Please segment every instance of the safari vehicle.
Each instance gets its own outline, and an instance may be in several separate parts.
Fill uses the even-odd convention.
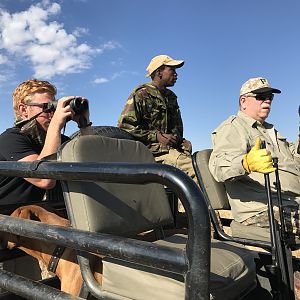
[[[195,183],[185,174],[175,167],[157,164],[148,150],[142,143],[124,138],[107,137],[100,134],[92,136],[81,136],[77,134],[58,151],[56,160],[45,160],[33,162],[0,162],[0,174],[12,176],[44,178],[52,178],[60,181],[62,187],[66,211],[72,227],[64,227],[16,218],[4,214],[0,215],[0,231],[30,238],[39,242],[47,242],[76,251],[84,283],[81,288],[79,295],[71,295],[61,291],[56,277],[47,280],[35,281],[4,270],[0,270],[0,287],[4,290],[0,295],[0,299],[86,299],[91,296],[97,299],[219,299],[292,299],[292,290],[287,292],[282,284],[286,282],[277,273],[263,272],[264,266],[274,266],[271,254],[254,254],[243,246],[245,239],[222,241],[226,238],[211,239],[210,217],[212,213],[206,192],[202,193]],[[94,278],[88,256],[89,252],[101,256],[98,263],[103,265],[102,282],[98,283]],[[187,227],[185,235],[178,227],[176,204],[178,198],[183,203],[186,213]],[[0,254],[1,261],[12,259],[17,253],[4,249]],[[154,232],[154,238],[150,240],[141,240],[139,233]],[[259,245],[269,247],[270,243],[263,242]],[[167,231],[174,231],[174,235],[166,235]],[[279,271],[276,265],[273,270]],[[70,278],[75,274],[69,274]]]

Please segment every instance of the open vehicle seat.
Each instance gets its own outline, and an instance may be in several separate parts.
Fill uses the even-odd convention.
[[[163,186],[156,183],[140,184],[128,184],[118,183],[69,181],[62,183],[67,210],[72,226],[76,228],[88,231],[112,234],[127,237],[131,237],[139,233],[173,222],[168,200]],[[103,282],[99,289],[104,292],[109,292],[130,299],[184,299],[185,284],[184,284],[185,274],[178,274],[146,267],[130,262],[107,257],[103,259]],[[255,264],[251,253],[242,247],[213,240],[211,250],[211,269],[210,293],[214,299],[237,299],[246,294],[256,286],[255,271]],[[103,162],[126,163],[151,163],[156,164],[151,153],[142,143],[135,141],[115,139],[98,136],[81,136],[81,137],[73,139],[62,146],[59,152],[59,159],[63,162]],[[188,237],[184,235],[175,235],[166,239],[154,242],[172,248],[170,249],[180,248],[182,252],[186,253],[185,247]],[[86,262],[78,257],[83,270],[86,266]],[[159,166],[159,168],[172,168],[169,166]],[[111,166],[118,169],[118,163]],[[151,242],[147,251],[151,251]],[[199,300],[204,298],[199,295]],[[201,251],[197,252],[201,256]],[[209,257],[207,262],[209,266]]]

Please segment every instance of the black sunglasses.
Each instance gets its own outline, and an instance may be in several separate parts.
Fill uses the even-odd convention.
[[[274,94],[256,94],[256,96],[253,96],[257,99],[255,100],[267,101],[265,100],[270,100],[272,101],[274,97]]]
[[[25,105],[30,106],[36,106],[42,108],[43,112],[47,113],[52,112],[54,112],[56,108],[57,103],[56,101],[52,101],[48,103],[28,103]]]

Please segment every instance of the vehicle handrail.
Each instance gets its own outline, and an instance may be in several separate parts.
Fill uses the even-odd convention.
[[[124,253],[124,248],[112,247],[114,243],[125,240],[127,245],[126,250],[128,255],[126,260],[144,264],[155,252],[155,259],[150,259],[152,266],[172,271],[181,271],[185,277],[186,287],[186,299],[209,299],[210,253],[210,224],[208,210],[204,198],[197,185],[182,171],[172,166],[156,164],[110,163],[74,163],[45,161],[25,162],[0,162],[0,174],[4,176],[10,176],[28,178],[50,178],[60,180],[100,181],[109,182],[144,184],[152,182],[164,185],[171,189],[182,202],[188,218],[188,238],[186,248],[186,256],[174,250],[170,251],[161,246],[151,246],[151,251],[144,250],[148,242],[137,241],[104,234],[87,232],[69,228],[61,228],[57,226],[38,223],[33,221],[19,220],[3,215],[0,216],[0,230],[30,237],[33,236],[37,239],[51,241],[80,250],[89,251],[108,255],[113,252],[117,256],[119,251]]]

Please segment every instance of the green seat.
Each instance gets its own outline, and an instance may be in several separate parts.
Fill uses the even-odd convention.
[[[209,167],[209,160],[212,150],[213,149],[203,149],[205,150],[198,151],[194,153],[192,158],[195,172],[209,208],[212,222],[217,233],[220,236],[224,239],[231,240],[223,230],[220,225],[220,221],[215,211],[222,209],[223,210],[230,210],[230,206],[226,191],[224,184],[216,181],[210,172]],[[232,220],[230,225],[232,236],[241,239],[246,239],[250,241],[244,241],[245,244],[249,244],[270,248],[270,233],[269,229],[254,226],[247,226]],[[253,243],[249,240],[255,241]]]
[[[152,183],[145,185],[130,185],[114,183],[98,182],[85,182],[69,181],[64,186],[64,194],[66,205],[73,227],[84,230],[96,232],[111,233],[123,236],[132,236],[138,233],[173,223],[172,215],[166,194],[162,185]],[[110,162],[153,163],[153,156],[143,144],[133,141],[97,136],[82,136],[84,137],[76,138],[67,143],[61,148],[59,156],[61,161],[74,162]],[[155,202],[151,201],[156,198]]]
[[[163,186],[157,183],[141,184],[126,184],[99,182],[68,181],[62,183],[67,210],[73,227],[88,231],[106,233],[127,237],[131,237],[136,234],[168,224],[173,222],[168,200]],[[176,294],[179,299],[184,299],[184,274],[176,274],[168,272],[159,272],[161,277],[153,276],[153,269],[131,263],[110,258],[104,258],[103,285],[98,287],[102,292],[107,292],[131,299],[136,299],[139,286],[141,299],[167,299],[167,293],[171,299]],[[245,294],[255,287],[255,265],[252,255],[242,247],[214,241],[211,253],[211,298],[216,299],[231,299]],[[95,162],[142,163],[155,163],[152,154],[142,143],[135,141],[115,139],[98,136],[81,136],[70,141],[61,147],[58,158],[63,162],[84,162],[91,163]],[[187,240],[187,235],[177,235],[167,239],[154,242],[172,248],[181,248],[184,254]],[[167,287],[170,280],[174,283],[173,287],[179,291],[174,293]],[[143,288],[142,281],[148,282],[149,289]],[[128,276],[128,280],[121,275],[123,269]],[[144,277],[138,274],[136,269],[143,271]],[[151,243],[149,243],[149,251],[151,251]],[[120,283],[127,282],[125,286]],[[228,296],[223,294],[225,290]],[[148,278],[152,278],[153,282]]]
[[[143,267],[130,263],[118,260],[108,258],[103,260],[103,272],[104,276],[103,285],[103,289],[132,299],[141,300],[163,299],[166,300],[180,300],[184,299],[184,277],[176,274]],[[228,300],[241,299],[250,291],[256,287],[255,266],[252,253],[246,250],[240,245],[233,243],[226,243],[215,240],[212,240],[211,247],[211,264],[210,287],[210,299],[221,300]],[[155,242],[161,245],[183,249],[185,248],[187,236],[181,234],[177,234],[169,238]]]

